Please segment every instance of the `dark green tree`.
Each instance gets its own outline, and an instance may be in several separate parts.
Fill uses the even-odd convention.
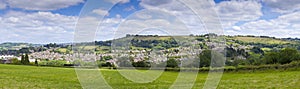
[[[215,67],[221,67],[225,65],[225,55],[221,53],[215,51],[209,50],[204,50],[199,56],[200,62],[200,66],[198,67],[210,67],[208,66]]]
[[[253,52],[259,54],[263,54],[264,52],[261,48],[257,47],[254,47],[250,50]]]
[[[132,62],[132,65],[135,67],[150,67],[150,63],[147,62],[143,60],[144,61]]]
[[[295,49],[290,48],[286,48],[282,50],[279,52],[280,59],[279,60],[280,65],[281,64],[285,64],[289,63],[293,61],[295,61],[299,59],[300,59],[299,56],[299,54],[297,50]]]
[[[211,62],[211,50],[204,50],[199,56],[200,62],[200,66],[198,67],[206,67],[210,66]]]
[[[264,60],[266,64],[274,64],[279,63],[279,59],[280,57],[278,52],[268,52],[270,53],[266,53],[263,59]]]
[[[29,58],[27,53],[26,55],[25,53],[24,62],[25,66],[26,65],[30,64]]]
[[[265,54],[264,59],[265,63],[268,64],[278,64],[276,63],[283,64],[287,64],[292,62],[293,61],[299,60],[300,58],[299,52],[295,49],[289,48],[283,48],[285,49],[278,51],[280,52],[270,52]]]
[[[167,67],[175,68],[178,67],[178,61],[174,60],[176,59],[170,58],[172,59],[168,59],[167,62]]]
[[[35,65],[38,65],[38,62],[36,58],[35,61]]]
[[[262,64],[262,61],[260,57],[262,55],[253,53],[252,55],[251,53],[247,59],[248,63],[251,65],[258,65]]]
[[[21,64],[25,64],[25,59],[24,55],[21,55]]]
[[[16,58],[12,58],[14,59],[10,59],[12,60],[12,64],[17,64],[18,65],[22,63]]]

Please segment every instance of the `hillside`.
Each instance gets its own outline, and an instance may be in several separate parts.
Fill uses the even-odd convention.
[[[8,42],[6,43],[1,43],[0,46],[0,51],[3,50],[17,50],[27,47],[34,47],[41,46],[41,44],[37,44],[25,43],[14,43]]]
[[[158,49],[170,49],[178,47],[184,43],[187,42],[192,42],[196,41],[197,46],[198,45],[202,47],[200,48],[207,48],[207,42],[210,42],[209,35],[215,36],[217,35],[211,34],[206,34],[204,35],[177,36],[169,36],[147,35],[128,35],[125,37],[112,40],[104,41],[95,41],[95,43],[91,42],[87,44],[89,45],[84,47],[79,47],[79,48],[87,50],[91,50],[95,49],[96,53],[109,53],[111,49],[112,44],[114,44],[114,46],[123,47],[125,42],[126,43],[130,43],[129,45],[127,44],[124,45],[130,46],[130,49],[134,50],[151,49],[155,48]],[[227,46],[233,46],[237,47],[240,46],[244,47],[249,46],[255,46],[267,51],[269,51],[275,48],[281,48],[288,47],[295,48],[299,50],[300,50],[300,41],[296,38],[297,39],[287,38],[283,38],[281,39],[272,37],[264,36],[223,36],[225,37]],[[18,50],[23,48],[34,47],[42,46],[43,45],[38,44],[20,43],[3,43],[1,44],[0,45],[0,51],[7,50]],[[55,52],[62,53],[70,53],[72,48],[69,44],[59,44],[61,45],[53,44],[48,44],[43,46],[46,48],[46,49],[55,48],[53,51]],[[84,44],[86,43],[81,43]]]
[[[169,36],[137,35],[132,36],[127,36],[122,38],[106,41],[100,41],[80,43],[76,43],[75,46],[63,44],[47,44],[43,46],[37,47],[23,48],[14,52],[10,51],[6,52],[5,51],[1,51],[2,54],[16,55],[25,54],[23,53],[29,54],[31,58],[40,60],[42,62],[38,65],[49,66],[63,66],[61,64],[68,63],[72,63],[77,64],[82,61],[74,61],[73,56],[77,54],[71,54],[76,50],[90,54],[92,50],[97,54],[86,56],[92,58],[89,60],[96,60],[99,62],[98,66],[105,67],[110,67],[119,63],[125,64],[122,66],[128,66],[122,61],[114,61],[117,59],[113,57],[120,54],[129,55],[130,61],[136,67],[150,67],[152,62],[158,63],[154,61],[160,61],[174,63],[166,66],[171,67],[179,67],[178,63],[187,56],[192,55],[197,55],[196,59],[200,59],[200,68],[205,67],[209,67],[211,64],[211,62],[216,62],[212,64],[224,63],[228,66],[234,66],[235,69],[239,69],[241,65],[242,66],[252,68],[252,65],[256,65],[260,67],[257,68],[265,68],[264,65],[278,64],[282,64],[281,68],[282,67],[287,66],[287,67],[292,66],[299,61],[300,57],[300,45],[298,40],[288,39],[281,39],[272,37],[268,37],[264,36],[263,37],[247,36],[222,36],[226,41],[226,45],[222,47],[219,47],[215,41],[220,41],[220,39],[209,39],[219,37],[216,35],[209,36],[207,35],[203,35],[177,36],[173,37]],[[155,52],[152,50],[154,50],[163,56],[167,56],[166,59],[159,58],[155,58],[153,62],[152,60],[149,60],[151,56],[151,52]],[[227,60],[211,61],[211,55],[219,55],[216,57],[224,57],[222,58],[215,58],[218,59],[226,59]],[[193,67],[198,67],[197,62],[191,62],[189,65]],[[225,51],[219,49],[225,47]],[[80,55],[84,55],[84,53],[77,53]],[[57,65],[56,62],[60,62],[62,63]],[[273,67],[267,67],[272,69]],[[275,65],[274,67],[279,67]]]
[[[250,42],[255,43],[270,44],[297,44],[297,42],[293,41],[284,40],[273,38],[268,38],[254,37],[235,37],[232,39],[239,40],[245,42],[252,43]]]

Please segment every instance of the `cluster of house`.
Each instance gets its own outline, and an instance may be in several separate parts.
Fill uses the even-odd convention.
[[[8,64],[13,62],[12,61],[11,59],[15,58],[22,59],[13,55],[0,55],[0,63],[4,64]]]
[[[8,55],[0,55],[0,64],[9,64],[13,62],[14,61],[11,59],[17,58],[15,59],[21,60],[21,57],[20,56]],[[30,63],[31,62],[34,62],[35,60],[36,59],[29,58]]]
[[[78,54],[63,54],[52,52],[48,50],[47,51],[37,52],[30,54],[30,57],[33,59],[42,59],[55,60],[59,60],[72,61],[76,55],[77,56],[83,57],[83,56],[91,58],[100,59],[102,59],[99,57],[104,56],[108,56],[112,54],[101,54],[97,55],[93,54],[85,54],[79,53],[81,54],[76,53]]]
[[[149,56],[152,55],[161,55],[159,54],[153,54],[149,52],[146,50],[112,50],[112,53],[100,54],[81,54],[83,53],[75,54],[62,54],[54,52],[49,51],[51,50],[47,50],[45,51],[39,52],[35,52],[29,55],[29,61],[31,62],[35,62],[35,60],[39,61],[48,59],[49,60],[63,60],[69,63],[73,62],[74,60],[74,58],[80,58],[88,60],[99,60],[103,58],[101,57],[108,56],[130,56],[134,57],[133,61],[136,62],[145,60],[144,58]],[[164,54],[160,56],[178,56],[190,54],[191,53],[186,52],[182,52],[185,50],[188,50],[188,48],[180,48],[177,50],[181,50],[181,52],[177,53],[170,50],[164,50],[160,53]],[[10,55],[0,55],[1,62],[0,63],[5,64],[13,63],[11,59],[16,58],[21,61],[21,57]],[[115,63],[117,60],[113,58],[114,59],[108,60],[106,58],[106,62]],[[162,58],[158,58],[161,59],[160,61],[166,61],[166,59]],[[151,60],[153,61],[157,61],[159,60]],[[125,51],[127,52],[124,52]],[[124,53],[126,54],[123,54]]]

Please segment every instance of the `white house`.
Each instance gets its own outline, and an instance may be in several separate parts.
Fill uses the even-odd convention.
[[[5,60],[13,58],[15,58],[15,56],[11,55],[0,55],[0,59]]]
[[[5,63],[3,64],[10,63],[13,61],[9,60],[16,57],[12,55],[0,55],[0,61],[1,59],[0,63]]]

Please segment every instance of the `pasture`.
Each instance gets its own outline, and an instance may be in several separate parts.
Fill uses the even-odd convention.
[[[81,89],[81,85],[78,80],[75,70],[72,68],[65,68],[43,67],[30,66],[12,65],[4,65],[0,64],[0,88],[8,89],[14,88],[18,88],[25,89],[23,88],[32,89],[48,88],[63,89]],[[236,89],[252,89],[261,88],[284,89],[294,89],[300,87],[300,71],[276,71],[271,71],[246,72],[228,72],[224,73],[222,79],[218,85],[218,89],[225,89],[229,88]],[[155,88],[164,89],[169,88],[173,83],[176,79],[178,75],[178,72],[164,72],[159,78],[152,82],[148,83],[135,83],[123,77],[119,72],[115,70],[101,69],[101,73],[107,81],[109,85],[116,89],[145,89],[143,88],[151,89]],[[207,73],[199,73],[195,83],[193,87],[194,89],[198,88],[202,88],[206,80]]]

